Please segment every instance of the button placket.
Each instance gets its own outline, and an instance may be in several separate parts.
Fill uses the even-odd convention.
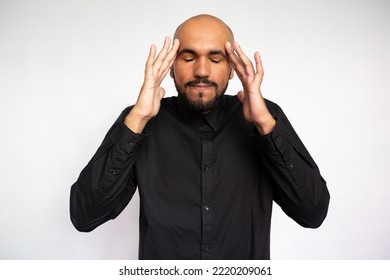
[[[201,137],[201,186],[202,190],[201,194],[202,212],[201,210],[202,220],[202,253],[201,258],[210,258],[211,251],[210,246],[212,242],[213,238],[213,211],[211,211],[210,203],[211,199],[212,191],[212,174],[211,170],[212,164],[212,157],[213,141],[214,135],[212,132],[208,132],[202,131],[200,135]]]

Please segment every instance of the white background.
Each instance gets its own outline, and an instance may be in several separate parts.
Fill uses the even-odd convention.
[[[91,233],[78,233],[69,221],[69,189],[99,146],[106,132],[123,108],[135,102],[142,82],[145,61],[151,42],[161,47],[165,35],[172,35],[177,25],[189,17],[201,13],[208,13],[218,16],[231,26],[239,43],[250,56],[259,49],[266,73],[262,88],[264,95],[282,107],[315,160],[328,184],[331,195],[329,214],[322,227],[316,230],[305,229],[294,223],[275,205],[272,227],[271,254],[272,259],[390,259],[390,235],[389,130],[390,4],[387,0],[348,1],[278,0],[272,1],[228,0],[100,1],[0,0],[0,259],[136,259],[138,247],[138,194],[118,218],[101,226]],[[172,81],[168,76],[164,83],[168,96],[176,94]],[[228,93],[235,94],[241,87],[236,77],[231,83]]]

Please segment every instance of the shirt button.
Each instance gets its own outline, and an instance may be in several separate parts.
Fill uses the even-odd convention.
[[[209,249],[209,246],[204,246],[203,249],[205,251],[209,251],[210,247]]]
[[[290,169],[294,168],[294,164],[292,163],[290,163],[288,167],[290,168],[288,169]]]
[[[119,174],[119,170],[115,169],[111,169],[111,173],[114,175],[118,175]]]
[[[209,211],[210,207],[207,205],[205,205],[204,208],[206,211]]]
[[[203,166],[203,170],[206,171],[210,170],[209,169],[209,167],[207,166]]]

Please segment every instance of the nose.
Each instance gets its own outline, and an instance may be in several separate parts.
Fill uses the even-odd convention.
[[[210,76],[210,65],[208,61],[208,59],[201,57],[203,58],[199,58],[194,65],[194,76],[198,78],[206,78]]]

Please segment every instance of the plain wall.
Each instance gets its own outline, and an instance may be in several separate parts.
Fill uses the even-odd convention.
[[[256,50],[260,50],[265,71],[262,89],[264,96],[282,107],[318,165],[331,193],[331,202],[328,217],[320,228],[315,230],[302,228],[286,216],[275,203],[272,226],[271,253],[272,259],[390,259],[390,234],[389,133],[390,2],[385,0],[349,1],[338,0],[316,1],[308,0],[242,1],[212,0],[191,1],[177,0],[153,1],[43,1],[0,0],[0,259],[136,259],[138,251],[138,214],[139,200],[137,194],[121,215],[90,233],[78,233],[69,220],[69,190],[100,144],[106,132],[124,107],[135,103],[143,78],[144,66],[150,44],[155,42],[160,49],[165,35],[172,36],[176,26],[189,17],[201,13],[208,13],[218,16],[230,25],[243,49],[251,58]],[[169,75],[163,83],[168,96],[177,95]],[[241,86],[239,80],[235,77],[226,93],[235,95]]]

